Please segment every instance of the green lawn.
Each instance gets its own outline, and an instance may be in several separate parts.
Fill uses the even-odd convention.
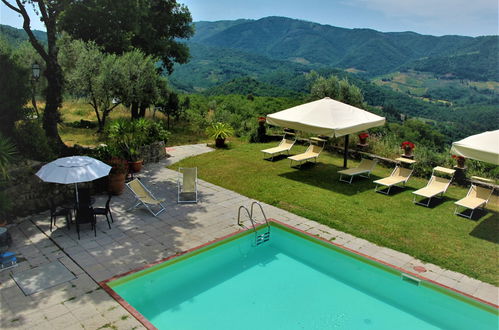
[[[498,265],[499,220],[496,212],[490,211],[478,220],[470,220],[453,215],[454,202],[466,195],[467,189],[451,186],[443,202],[432,208],[417,206],[412,203],[413,194],[411,192],[424,186],[428,179],[411,178],[406,188],[395,191],[391,196],[375,193],[372,180],[389,175],[391,169],[378,166],[375,170],[371,179],[355,179],[352,185],[339,182],[337,172],[342,164],[342,158],[324,151],[316,165],[307,165],[300,169],[290,168],[288,160],[284,158],[273,162],[263,160],[260,150],[277,144],[249,144],[237,142],[231,142],[231,147],[183,160],[171,168],[198,166],[199,178],[289,211],[383,246],[407,253],[415,257],[499,286]],[[305,146],[295,146],[292,152],[297,153],[305,150]],[[349,161],[349,167],[355,166],[357,162]]]

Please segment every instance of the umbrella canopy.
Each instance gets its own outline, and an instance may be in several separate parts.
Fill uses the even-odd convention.
[[[267,123],[273,125],[290,128],[320,135],[335,137],[339,137],[369,129],[370,128],[384,125],[385,118],[371,113],[353,106],[326,97],[326,98],[297,106],[271,114],[267,116]]]
[[[370,128],[384,125],[386,119],[382,117],[356,107],[325,97],[325,98],[290,108],[267,116],[267,124],[290,128],[320,135],[335,137],[345,136],[344,167],[347,167],[348,141],[349,134],[356,133]]]
[[[489,131],[468,137],[459,141],[452,143],[451,153],[464,157],[499,165],[499,129],[494,131]]]
[[[57,159],[43,166],[36,174],[41,179],[46,182],[65,184],[85,182],[91,181],[108,175],[112,167],[96,159],[86,156],[72,156]]]

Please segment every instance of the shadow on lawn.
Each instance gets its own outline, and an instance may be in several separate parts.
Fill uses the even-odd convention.
[[[289,172],[279,174],[279,176],[292,180],[304,183],[316,187],[337,192],[337,193],[351,196],[363,191],[374,190],[374,186],[372,181],[379,178],[375,176],[371,176],[371,178],[355,177],[351,184],[339,181],[339,175],[337,172],[343,169],[337,166],[329,164],[325,164],[320,162],[314,163],[309,162],[304,164],[299,168],[293,166]]]
[[[499,242],[499,217],[497,212],[487,211],[485,214],[486,218],[477,225],[470,233],[470,235],[475,237],[489,241],[498,244]],[[480,210],[480,218],[484,216],[484,212]]]

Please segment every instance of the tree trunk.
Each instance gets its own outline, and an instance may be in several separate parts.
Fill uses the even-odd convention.
[[[148,106],[149,105],[141,104],[140,107],[139,118],[144,118],[145,116],[146,110]]]
[[[134,119],[138,119],[139,117],[139,104],[136,102],[132,102],[131,107],[131,118]]]
[[[98,132],[100,133],[102,132],[105,126],[106,120],[109,114],[112,109],[110,110],[104,110],[102,116],[100,123],[99,121],[99,125]]]
[[[43,126],[47,137],[52,141],[59,152],[63,151],[66,147],[59,135],[57,126],[60,119],[59,108],[62,103],[62,83],[63,85],[62,71],[59,65],[56,61],[52,60],[47,63],[47,70],[44,72],[47,79],[46,100],[46,104],[43,116]],[[54,55],[56,59],[58,55]]]

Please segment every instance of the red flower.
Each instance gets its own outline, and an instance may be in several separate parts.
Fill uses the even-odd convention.
[[[365,132],[361,133],[357,136],[361,139],[365,139],[369,137],[369,134]]]
[[[261,122],[265,122],[266,121],[266,117],[258,117],[258,121]]]
[[[466,157],[455,155],[450,156],[454,159],[459,160],[464,160],[465,158]]]
[[[409,141],[404,141],[403,143],[402,141],[401,148],[406,149],[408,148],[413,149],[415,148],[415,144]]]

